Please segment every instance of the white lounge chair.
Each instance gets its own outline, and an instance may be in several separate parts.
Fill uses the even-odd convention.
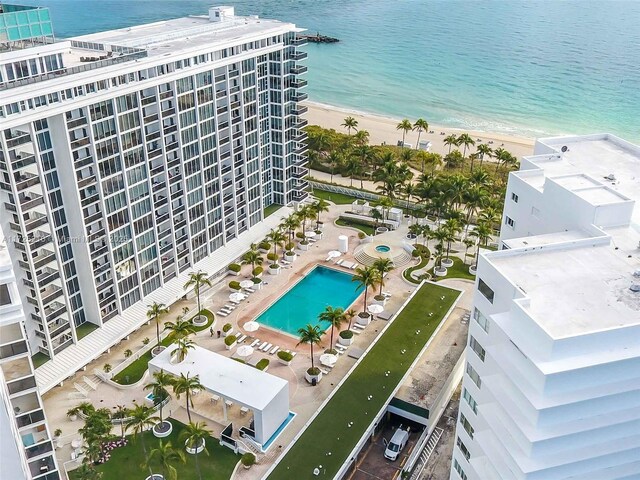
[[[244,289],[245,291],[251,293],[255,293],[256,290],[250,287]]]
[[[233,310],[238,307],[236,306],[238,305],[230,304],[225,304],[223,307],[224,309]]]
[[[340,259],[336,261],[335,264],[338,265],[342,265],[344,263],[344,259]]]
[[[241,343],[244,342],[244,341],[247,337],[247,335],[244,334],[240,335],[237,339],[237,343]]]
[[[290,265],[291,263],[291,262],[284,260],[281,259],[279,262],[284,265]]]
[[[276,353],[277,353],[280,348],[279,346],[275,346],[272,350],[269,351],[269,354],[272,355]]]
[[[361,332],[361,330],[355,329],[352,327],[350,331],[351,331],[355,334],[359,335]]]
[[[271,343],[267,343],[265,346],[260,348],[261,351],[266,352],[273,346]]]
[[[260,342],[260,340],[259,339],[255,339],[250,345],[252,347],[256,347]]]
[[[325,375],[328,375],[329,371],[325,370],[321,368],[318,369]]]
[[[348,348],[346,346],[338,344],[337,343],[334,347],[335,350],[340,351],[344,351]]]
[[[217,315],[221,317],[226,317],[230,314],[228,312],[224,311],[217,311],[216,314]]]
[[[358,324],[359,323],[353,323],[352,326],[352,328],[356,328],[362,330],[363,330],[367,327],[366,326]]]
[[[325,259],[325,262],[329,262],[333,257],[329,256]]]
[[[265,341],[266,342],[264,342],[258,347],[257,348],[257,349],[262,351],[264,347],[269,343]]]

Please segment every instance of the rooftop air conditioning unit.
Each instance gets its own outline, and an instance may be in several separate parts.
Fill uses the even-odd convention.
[[[611,181],[615,181],[616,179],[615,175],[614,174],[610,174],[605,177],[604,178]]]

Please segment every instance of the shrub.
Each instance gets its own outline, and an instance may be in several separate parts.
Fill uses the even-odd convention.
[[[420,252],[416,249],[415,248],[412,252],[412,257],[416,258],[421,256]]]
[[[235,335],[230,335],[226,337],[224,341],[227,346],[230,346],[236,342],[237,338]]]
[[[338,353],[336,349],[325,349],[324,353],[328,354],[337,355],[338,355]]]
[[[103,366],[103,370],[105,373],[109,373],[112,369],[112,365],[108,363],[107,363]]]
[[[56,437],[60,437],[62,434],[62,430],[59,428],[54,431],[54,436]]]
[[[142,341],[143,345],[145,345],[145,346],[149,344],[150,343],[150,339],[147,337],[145,337]]]
[[[256,367],[258,369],[262,371],[266,369],[268,367],[269,363],[269,359],[264,358],[257,362]]]
[[[230,282],[229,283],[229,287],[232,289],[236,290],[240,290],[241,289],[240,284],[238,281],[232,281]]]
[[[350,330],[344,330],[339,333],[339,335],[340,337],[346,340],[353,338],[354,333]]]
[[[222,329],[225,333],[231,330],[232,329],[232,325],[230,323],[226,323],[223,327]]]
[[[246,364],[246,361],[244,359],[238,358],[232,358],[232,360],[234,360],[240,363],[245,364]]]
[[[270,270],[271,269],[275,269],[273,270],[280,268],[280,267],[281,266],[276,263],[269,265]]]
[[[290,256],[296,255],[295,254],[295,252],[291,251],[293,250],[289,250],[285,252],[285,255]]]
[[[256,277],[263,273],[264,270],[263,267],[259,266],[254,269],[253,268],[252,274],[255,278]]]
[[[284,361],[290,361],[293,359],[293,355],[289,352],[284,351],[280,350],[282,351],[278,351],[277,355],[278,357],[279,358]]]
[[[317,367],[312,367],[308,369],[307,372],[309,375],[316,376],[320,374],[321,373],[319,368]]]
[[[285,249],[288,251],[290,251],[294,249],[295,245],[293,242],[289,242],[285,245]]]
[[[236,263],[233,263],[228,266],[228,269],[233,272],[237,273],[241,271],[241,265],[240,265]]]
[[[296,238],[300,239],[304,239],[305,237],[304,233],[302,232],[296,232]]]
[[[265,240],[258,245],[259,249],[265,250],[268,251],[271,249],[271,244]]]
[[[258,284],[262,283],[262,279],[257,277],[253,277],[255,278],[252,278],[252,280],[254,284]]]
[[[367,235],[363,232],[359,232],[358,234],[358,238],[360,239],[364,239],[366,236]]]
[[[268,260],[272,261],[276,261],[278,258],[278,256],[274,253],[269,253],[267,256]]]
[[[124,351],[124,355],[126,359],[127,358],[131,357],[133,353],[131,349],[127,349]]]
[[[306,240],[304,240],[300,242],[300,245],[307,245],[310,243]]]
[[[241,462],[244,466],[249,467],[255,464],[256,459],[255,455],[249,452],[246,453],[241,456]]]
[[[322,234],[322,230],[316,229],[315,232],[316,235],[318,235]]]
[[[382,295],[375,295],[374,298],[376,301],[384,301],[385,299],[386,298]]]

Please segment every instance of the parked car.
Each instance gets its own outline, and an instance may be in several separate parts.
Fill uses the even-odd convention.
[[[386,449],[384,453],[384,457],[392,461],[396,461],[399,455],[405,447],[408,441],[409,437],[409,426],[406,430],[402,428],[402,425],[399,426],[388,443]]]

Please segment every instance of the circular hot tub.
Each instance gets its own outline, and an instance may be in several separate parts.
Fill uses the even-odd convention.
[[[383,245],[377,245],[375,248],[376,251],[382,253],[386,253],[390,252],[391,248],[389,246]]]

